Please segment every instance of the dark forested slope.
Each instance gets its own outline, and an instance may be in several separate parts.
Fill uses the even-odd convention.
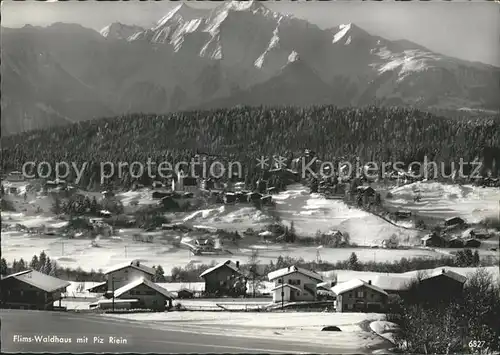
[[[500,118],[459,120],[434,116],[420,111],[403,108],[386,108],[340,109],[329,105],[305,108],[254,108],[244,107],[206,111],[184,112],[161,116],[153,114],[139,114],[81,122],[73,125],[29,132],[2,138],[2,170],[19,169],[25,161],[46,161],[50,163],[61,161],[81,163],[85,161],[96,164],[94,171],[90,168],[84,183],[97,179],[99,162],[137,162],[145,164],[148,158],[154,161],[188,161],[193,154],[200,151],[239,161],[246,165],[247,169],[252,170],[256,163],[255,158],[265,155],[279,154],[289,157],[295,156],[306,148],[314,150],[320,158],[328,160],[358,157],[365,161],[403,162],[422,161],[425,156],[435,161],[448,163],[462,160],[469,162],[476,158],[484,161],[486,166],[492,167],[494,159],[500,163]]]

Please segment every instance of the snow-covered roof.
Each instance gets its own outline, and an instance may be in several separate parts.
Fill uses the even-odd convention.
[[[87,288],[87,290],[91,290],[98,287],[105,285],[108,282],[106,281],[102,282],[96,284],[91,287]]]
[[[187,283],[179,282],[176,282],[172,283],[155,283],[158,285],[162,287],[167,289],[172,292],[177,292],[185,289],[188,290],[196,292],[203,292],[205,289],[205,282],[194,282],[190,283],[186,282]]]
[[[380,275],[376,275],[372,280],[372,285],[379,287],[386,291],[398,291],[405,290],[409,285],[412,281],[412,277],[408,275],[406,276],[398,276]]]
[[[93,304],[103,304],[122,303],[128,303],[137,302],[140,300],[136,299],[114,299],[116,300],[108,299],[104,299],[96,302]]]
[[[13,278],[31,285],[37,288],[47,292],[52,292],[61,289],[65,288],[71,285],[70,282],[53,277],[34,270],[26,270],[7,276],[0,281],[4,281],[10,278]]]
[[[273,291],[287,287],[298,291],[300,291],[302,290],[298,287],[285,283],[286,284],[279,285],[271,289],[271,291]]]
[[[143,284],[170,299],[174,299],[175,298],[173,294],[168,291],[164,288],[158,285],[153,282],[143,278],[140,278],[127,284],[118,289],[114,292],[115,297],[119,297],[123,294]]]
[[[333,286],[334,282],[335,283],[337,282],[333,280],[327,280],[329,281],[322,282],[317,284],[317,288],[322,288],[330,290]]]
[[[280,269],[272,272],[268,274],[268,278],[270,282],[278,278],[297,272],[309,277],[315,280],[322,281],[324,281],[323,280],[322,276],[313,271],[312,271],[295,266],[291,266],[289,267]]]
[[[203,277],[208,274],[220,268],[225,266],[228,267],[237,273],[240,273],[240,271],[236,264],[230,260],[227,260],[227,261],[220,263],[213,267],[208,269],[201,274],[200,277]]]
[[[141,264],[137,261],[135,260],[128,263],[125,263],[114,266],[108,269],[105,273],[105,275],[110,274],[108,273],[114,272],[120,270],[124,268],[128,268],[128,267],[136,269],[144,272],[148,274],[152,275],[156,274],[154,269]]]
[[[453,271],[449,270],[447,270],[443,268],[444,269],[439,269],[435,270],[431,273],[423,278],[422,280],[424,280],[436,277],[442,275],[444,275],[453,279],[461,283],[466,283],[464,282],[468,279],[466,277]]]
[[[352,279],[352,280],[338,284],[331,289],[336,295],[340,295],[344,293],[355,289],[362,286],[365,286],[374,290],[380,293],[387,295],[387,293],[382,289],[372,284],[370,284],[360,279]]]

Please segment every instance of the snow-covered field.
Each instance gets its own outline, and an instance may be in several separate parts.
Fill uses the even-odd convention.
[[[390,191],[393,196],[393,199],[387,199],[383,201],[393,207],[410,211],[414,211],[422,215],[445,218],[456,216],[461,217],[469,223],[476,223],[488,217],[495,217],[500,215],[500,188],[487,187],[483,188],[470,185],[460,185],[444,184],[436,182],[418,182],[395,188]],[[418,195],[422,196],[419,202],[414,202],[414,197]]]
[[[67,267],[98,270],[133,259],[139,259],[149,265],[162,265],[167,274],[174,266],[185,266],[191,263],[223,262],[229,258],[245,263],[253,249],[259,249],[259,257],[262,263],[274,261],[280,256],[301,257],[305,260],[316,260],[319,256],[323,261],[334,262],[347,259],[352,252],[356,253],[360,261],[392,261],[414,257],[437,257],[450,251],[445,250],[417,249],[399,250],[359,248],[323,248],[318,252],[317,247],[276,245],[256,245],[231,250],[234,255],[204,256],[193,256],[188,250],[174,247],[169,239],[162,236],[160,232],[154,235],[153,243],[135,242],[132,237],[139,230],[123,230],[111,238],[101,238],[98,242],[98,247],[92,246],[89,239],[65,239],[59,236],[31,235],[14,231],[2,232],[2,255],[10,262],[14,259],[29,260],[43,250],[61,266]],[[273,197],[277,204],[277,213],[285,224],[293,223],[298,233],[313,236],[317,230],[326,231],[333,228],[349,233],[351,242],[361,245],[377,244],[394,234],[398,235],[401,244],[418,242],[419,231],[395,226],[375,216],[355,208],[350,208],[340,200],[328,200],[317,194],[309,194],[306,187],[299,185],[290,185],[287,190]],[[392,191],[394,198],[388,201],[398,207],[441,216],[461,215],[468,221],[498,214],[499,189],[448,185],[437,183],[418,183],[397,188]],[[272,220],[269,216],[253,207],[246,206],[220,206],[210,209],[176,215],[179,221],[211,227],[243,231],[249,228],[260,230]],[[2,220],[12,224],[19,223],[29,227],[46,225],[61,227],[63,222],[47,216],[2,212]],[[150,192],[136,191],[117,195],[128,205],[134,201],[143,204],[152,203]],[[413,203],[414,190],[421,190],[422,202]]]
[[[351,313],[311,312],[261,313],[240,312],[165,312],[167,313],[110,314],[102,315],[106,317],[113,317],[125,320],[146,322],[156,329],[196,330],[199,334],[218,334],[230,331],[232,335],[251,338],[266,338],[271,337],[293,341],[330,345],[334,344],[338,348],[352,349],[353,354],[358,349],[369,347],[378,347],[384,343],[383,339],[377,335],[363,330],[360,326],[361,322],[369,320],[383,320],[385,315],[377,314]],[[324,326],[338,326],[342,332],[320,332]]]
[[[319,194],[309,194],[308,188],[298,184],[289,186],[287,190],[273,197],[277,204],[278,213],[284,223],[289,224],[293,221],[296,230],[300,235],[314,236],[317,231],[325,232],[331,229],[335,229],[349,234],[351,242],[360,245],[380,244],[382,240],[387,239],[394,234],[398,236],[401,244],[412,244],[421,235],[418,231],[395,226],[369,213],[356,208],[349,207],[341,200],[326,199]]]

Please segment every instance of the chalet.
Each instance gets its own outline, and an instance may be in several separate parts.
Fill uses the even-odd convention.
[[[387,303],[388,295],[386,291],[372,284],[371,279],[367,282],[359,279],[354,279],[352,280],[335,285],[332,290],[336,297],[336,311],[339,312],[382,312]]]
[[[129,263],[118,265],[109,269],[105,273],[107,280],[107,287],[108,291],[112,291],[113,289],[117,289],[137,279],[143,278],[146,279],[151,280],[155,273],[155,269],[142,265],[137,259]]]
[[[131,300],[125,299],[101,299],[96,302],[90,304],[88,308],[93,309],[136,309],[140,308],[138,299],[129,299]]]
[[[190,176],[186,176],[186,174],[182,171],[178,171],[171,183],[172,185],[172,191],[194,192],[198,190],[198,179],[194,177]]]
[[[169,308],[171,308],[174,295],[165,289],[146,278],[140,278],[126,284],[114,291],[114,295],[115,299],[136,300],[138,308],[149,309],[160,311],[165,311],[167,300],[169,304]]]
[[[237,201],[237,197],[235,193],[229,192],[228,192],[224,194],[223,200],[225,204],[231,204],[236,202]]]
[[[448,270],[444,269],[438,269],[425,276],[419,281],[418,289],[412,293],[421,300],[429,302],[436,302],[444,300],[447,300],[461,296],[466,279],[466,277],[450,270]]]
[[[479,240],[472,238],[468,238],[470,239],[464,239],[464,247],[471,248],[476,248],[480,247],[481,243]]]
[[[71,284],[69,282],[44,274],[34,270],[25,270],[5,277],[0,280],[0,288],[1,296],[0,307],[5,308],[43,310],[53,310],[55,301],[61,301],[61,293],[66,292],[66,288]]]
[[[103,281],[105,282],[101,282],[87,289],[88,292],[91,293],[105,293],[107,290],[107,281]]]
[[[421,241],[423,246],[434,247],[442,247],[446,244],[445,243],[444,239],[436,234],[431,234],[424,236],[426,237],[421,238]]]
[[[449,239],[447,243],[449,248],[462,248],[464,247],[464,243],[462,239],[458,237],[452,237],[454,238]]]
[[[331,281],[327,281],[320,283],[317,284],[317,296],[318,300],[323,299],[335,299],[335,295],[334,294],[331,290],[332,287],[336,285],[336,280],[329,280]]]
[[[391,239],[386,239],[382,240],[382,241],[381,245],[383,249],[384,248],[393,249],[398,247],[398,244],[397,239],[393,238],[389,238]]]
[[[106,210],[103,210],[99,211],[99,216],[105,218],[107,218],[111,217],[111,212]]]
[[[447,219],[446,219],[444,223],[445,226],[448,227],[460,225],[464,225],[465,223],[465,222],[462,218],[458,217],[452,217]]]
[[[330,230],[322,235],[321,242],[322,245],[327,246],[337,246],[344,241],[344,237],[342,233],[340,231],[336,230]]]
[[[236,285],[241,280],[242,274],[239,267],[239,262],[234,263],[230,260],[227,261],[210,268],[203,272],[200,276],[205,282],[205,292],[209,294],[226,295],[234,294]]]
[[[317,298],[317,284],[324,281],[323,280],[322,276],[312,271],[294,266],[289,267],[274,271],[268,274],[268,278],[270,282],[274,282],[273,295],[273,302],[285,302],[308,301],[315,301]]]

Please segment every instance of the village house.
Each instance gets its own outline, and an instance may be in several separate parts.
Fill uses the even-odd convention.
[[[336,296],[336,312],[380,312],[384,310],[387,303],[388,295],[386,291],[372,284],[371,279],[367,282],[359,279],[355,279],[335,285],[332,289],[333,292]]]
[[[268,278],[270,282],[274,282],[274,287],[271,291],[273,292],[273,302],[285,302],[308,301],[315,301],[317,298],[317,284],[324,281],[323,280],[322,276],[313,271],[308,270],[294,266],[288,267],[274,271],[268,274]]]
[[[420,279],[416,290],[412,290],[413,295],[419,299],[429,302],[449,301],[451,299],[458,298],[462,295],[463,287],[466,281],[466,277],[453,271],[444,269],[438,269],[425,276]]]
[[[107,290],[109,291],[116,290],[129,283],[138,279],[145,278],[143,279],[151,280],[155,273],[154,269],[143,265],[137,260],[132,261],[132,262],[115,266],[106,271],[105,275],[107,279]]]
[[[442,247],[446,244],[443,238],[434,233],[430,234],[425,236],[426,237],[421,238],[421,242],[423,246],[434,247]]]
[[[383,239],[381,244],[382,248],[394,249],[398,247],[398,242],[396,238],[391,238],[387,239]]]
[[[61,294],[66,291],[66,287],[70,286],[70,282],[59,279],[39,272],[34,270],[26,270],[8,276],[1,279],[0,283],[1,295],[1,308],[27,309],[36,310],[53,310],[55,301],[60,301],[62,297]]]
[[[171,183],[172,185],[172,191],[191,192],[195,193],[198,189],[198,182],[197,178],[189,176],[185,176],[186,174],[181,171],[179,171]]]
[[[199,276],[205,280],[205,293],[210,294],[223,295],[240,294],[238,286],[246,288],[246,283],[242,286],[243,278],[242,280],[243,275],[240,269],[238,261],[235,263],[230,260],[226,261],[208,269]]]
[[[136,307],[144,309],[149,309],[157,311],[164,311],[166,308],[166,303],[168,300],[168,308],[172,308],[172,302],[175,296],[164,288],[146,278],[139,278],[115,290],[114,295],[115,299],[121,299],[129,301],[136,301]]]
[[[449,248],[462,248],[464,247],[464,243],[462,239],[458,237],[453,237],[449,239],[447,244]]]
[[[17,182],[24,181],[25,179],[25,177],[22,172],[16,171],[11,171],[7,176],[5,180],[9,182]]]
[[[481,243],[482,242],[478,240],[473,238],[468,238],[470,239],[464,239],[464,247],[471,248],[476,248],[480,247]]]

